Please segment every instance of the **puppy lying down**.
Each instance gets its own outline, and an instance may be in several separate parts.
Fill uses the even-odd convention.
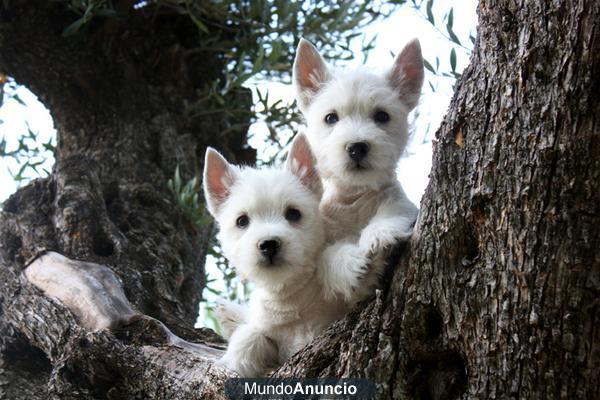
[[[218,237],[225,255],[234,266],[238,275],[253,282],[256,288],[251,297],[248,309],[228,303],[217,310],[224,334],[229,344],[221,363],[244,377],[258,377],[278,366],[307,344],[326,327],[346,313],[358,299],[356,294],[368,265],[367,253],[357,245],[341,241],[325,248],[325,228],[319,214],[319,204],[322,193],[321,180],[315,168],[313,155],[303,135],[293,142],[285,169],[259,169],[233,167],[214,149],[207,149],[204,171],[204,190],[208,209],[219,225]]]

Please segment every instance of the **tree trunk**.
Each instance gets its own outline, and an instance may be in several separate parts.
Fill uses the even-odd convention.
[[[208,142],[241,161],[253,162],[254,153],[245,149],[248,120],[228,118],[214,111],[201,119],[195,116],[203,94],[223,72],[225,60],[222,54],[190,52],[198,33],[189,17],[150,5],[127,16],[126,22],[116,19],[94,19],[82,34],[64,38],[60,33],[79,16],[67,10],[66,3],[39,1],[9,1],[0,6],[0,69],[34,91],[52,112],[58,133],[56,164],[51,177],[33,182],[5,201],[0,219],[0,326],[1,338],[0,392],[7,398],[48,398],[49,393],[61,397],[103,397],[109,393],[153,393],[149,381],[161,383],[155,372],[137,372],[135,366],[146,369],[145,363],[178,363],[178,351],[156,348],[151,356],[106,332],[92,336],[80,327],[67,308],[45,297],[20,275],[29,262],[52,250],[73,259],[92,261],[109,266],[119,276],[126,296],[138,312],[160,320],[179,336],[202,342],[215,340],[214,334],[193,330],[205,281],[204,261],[213,226],[194,226],[175,206],[167,184],[178,165],[184,179],[198,174]],[[238,94],[248,109],[252,104],[247,92]],[[133,2],[123,1],[115,7],[129,11]],[[164,397],[170,392],[160,387],[153,396]]]
[[[479,34],[471,62],[459,82],[446,119],[437,134],[431,177],[413,239],[405,247],[374,300],[364,303],[277,370],[275,376],[337,376],[370,378],[377,383],[378,398],[537,398],[600,399],[600,317],[598,312],[600,285],[600,73],[600,5],[597,1],[549,2],[538,0],[495,0],[479,4]],[[127,50],[140,48],[163,55],[176,45],[160,47],[156,31],[133,25],[104,27],[134,37],[125,50],[105,41],[82,43],[57,36],[66,19],[56,4],[33,7],[17,2],[0,14],[10,17],[9,28],[0,31],[0,67],[38,93],[52,110],[60,136],[57,166],[51,178],[34,182],[6,201],[0,223],[1,319],[4,391],[8,398],[46,398],[47,394],[68,398],[170,398],[221,398],[225,372],[211,367],[219,341],[208,332],[191,330],[202,283],[201,267],[209,229],[194,231],[169,204],[165,183],[178,162],[191,175],[203,145],[211,140],[208,129],[193,131],[181,113],[190,86],[144,73],[148,57],[135,59]],[[111,268],[65,260],[81,280],[96,270],[111,278],[113,270],[120,278],[132,312],[103,330],[94,330],[69,294],[43,295],[54,291],[40,282],[41,271],[50,272],[49,249],[75,260],[91,261]],[[160,320],[177,335],[201,345],[184,342],[145,313]],[[206,69],[213,74],[223,66],[216,61]],[[163,28],[178,31],[182,23]]]
[[[597,1],[553,2],[523,0],[519,1],[482,1],[479,6],[479,34],[470,65],[459,81],[450,109],[436,136],[431,180],[423,199],[414,236],[399,265],[394,270],[390,285],[362,311],[345,320],[280,370],[280,375],[340,375],[373,377],[379,384],[380,398],[528,398],[600,399],[600,315],[598,311],[600,284],[600,90],[600,5]]]

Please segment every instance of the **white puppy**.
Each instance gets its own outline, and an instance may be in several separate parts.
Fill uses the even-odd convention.
[[[333,242],[342,239],[356,241],[376,259],[362,288],[366,297],[371,291],[383,269],[386,250],[398,241],[409,239],[418,210],[408,199],[397,179],[395,169],[407,143],[408,127],[407,117],[418,101],[424,76],[422,55],[418,40],[411,41],[396,58],[391,69],[382,75],[365,69],[350,71],[329,68],[312,44],[301,38],[292,70],[298,104],[308,124],[306,133],[317,160],[317,168],[323,180],[324,193],[320,206],[321,213],[326,222],[328,241]]]
[[[341,243],[325,248],[325,230],[318,210],[322,187],[308,144],[301,135],[292,145],[286,168],[257,170],[232,166],[215,150],[207,149],[204,173],[204,190],[208,209],[217,221],[220,229],[218,237],[225,255],[235,267],[238,275],[253,282],[256,288],[252,294],[248,309],[226,305],[220,308],[218,318],[230,343],[221,363],[245,377],[260,376],[282,363],[335,320],[342,317],[356,301],[356,290],[369,262],[365,251],[361,253],[356,245]]]

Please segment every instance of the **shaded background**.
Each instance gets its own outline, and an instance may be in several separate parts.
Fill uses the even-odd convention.
[[[397,170],[398,177],[411,200],[418,205],[428,182],[428,175],[431,168],[432,138],[446,112],[452,94],[455,81],[469,61],[477,22],[476,1],[472,0],[457,3],[447,0],[439,0],[432,2],[416,2],[404,4],[385,19],[373,22],[360,32],[360,40],[354,41],[351,48],[355,57],[350,60],[335,60],[335,66],[354,68],[363,64],[384,71],[406,42],[415,36],[420,39],[424,56],[427,61],[426,79],[420,104],[412,114],[411,140]],[[4,86],[4,100],[0,109],[0,138],[5,142],[5,153],[20,151],[20,157],[0,156],[0,203],[19,187],[36,178],[47,176],[54,163],[53,148],[56,143],[56,132],[49,112],[33,93],[10,79]],[[281,147],[273,143],[266,108],[275,104],[293,106],[294,98],[293,88],[289,80],[278,80],[258,74],[245,82],[244,86],[252,90],[254,106],[257,118],[250,127],[248,144],[257,151],[257,164],[269,164],[282,157],[298,125],[292,124],[276,131]],[[223,296],[244,302],[252,288],[238,280],[217,247],[208,255],[206,263],[207,285],[204,290],[197,326],[207,326],[218,330],[210,311],[216,297]],[[373,42],[374,47],[365,51],[364,44]]]

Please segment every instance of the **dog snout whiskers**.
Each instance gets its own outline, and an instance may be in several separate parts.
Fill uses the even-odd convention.
[[[261,253],[264,257],[268,259],[270,264],[273,264],[273,260],[280,250],[281,244],[280,240],[274,238],[265,240],[259,242],[258,247]]]
[[[355,143],[350,143],[346,145],[346,150],[350,158],[356,163],[360,163],[367,155],[369,151],[369,144],[366,142],[353,142]]]

